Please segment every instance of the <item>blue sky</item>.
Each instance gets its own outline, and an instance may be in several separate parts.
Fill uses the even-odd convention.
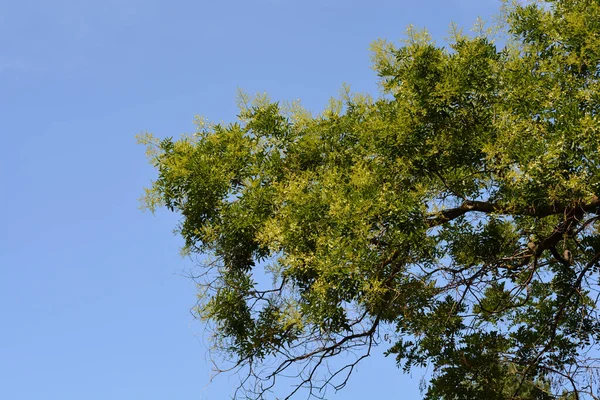
[[[487,18],[500,8],[498,0],[368,0],[268,0],[224,1],[86,0],[20,1],[0,0],[0,130],[2,149],[0,160],[0,272],[0,398],[13,400],[176,399],[228,399],[237,377],[221,377],[208,386],[210,372],[203,327],[188,313],[195,301],[195,287],[181,274],[194,265],[177,253],[181,242],[172,232],[178,218],[163,211],[154,216],[139,211],[137,200],[154,175],[141,146],[135,144],[134,134],[148,130],[162,137],[194,131],[193,115],[200,114],[214,121],[235,119],[237,87],[249,93],[267,91],[275,100],[298,100],[317,113],[345,81],[355,90],[376,94],[376,76],[370,68],[368,45],[377,38],[401,39],[408,23],[427,28],[441,42],[451,21],[469,28],[478,15]],[[404,376],[391,359],[377,355],[361,365],[346,389],[328,399],[400,398],[417,400],[420,375]]]

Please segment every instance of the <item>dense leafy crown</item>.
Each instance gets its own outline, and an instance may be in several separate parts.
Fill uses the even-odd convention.
[[[384,93],[377,99],[346,92],[320,115],[312,116],[295,104],[284,106],[260,97],[249,103],[244,98],[237,124],[208,124],[200,119],[197,133],[186,138],[158,140],[142,134],[159,175],[145,197],[148,207],[164,206],[182,215],[179,229],[188,252],[204,254],[205,274],[200,284],[198,315],[214,327],[214,345],[243,375],[239,395],[262,399],[281,376],[296,374],[295,388],[321,397],[326,387],[342,388],[357,361],[370,353],[372,345],[383,345],[405,370],[428,364],[433,372],[424,391],[425,399],[570,399],[600,396],[596,374],[600,325],[597,313],[600,265],[600,0],[559,0],[546,2],[505,5],[506,43],[501,49],[486,32],[468,36],[455,31],[448,48],[435,46],[425,33],[411,31],[400,48],[382,40],[373,45],[373,60]]]

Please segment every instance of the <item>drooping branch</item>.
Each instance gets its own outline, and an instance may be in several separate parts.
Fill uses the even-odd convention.
[[[580,293],[582,287],[582,283],[585,276],[600,260],[600,252],[597,252],[581,271],[568,294],[566,295],[554,316],[552,323],[548,326],[549,330],[549,338],[547,342],[537,354],[533,360],[527,367],[513,397],[516,398],[523,385],[525,379],[529,374],[530,370],[538,366],[538,364],[543,355],[551,349],[553,345],[558,332],[558,327],[566,312],[571,298],[577,293]]]

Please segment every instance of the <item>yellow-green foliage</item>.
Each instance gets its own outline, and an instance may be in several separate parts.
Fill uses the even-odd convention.
[[[585,352],[600,336],[595,297],[600,255],[598,231],[600,178],[600,3],[596,0],[559,0],[504,5],[505,36],[498,46],[496,33],[479,24],[471,36],[453,27],[446,47],[435,45],[425,31],[410,30],[400,46],[381,40],[372,44],[373,65],[384,93],[378,98],[352,93],[346,86],[321,114],[313,116],[296,101],[282,105],[261,94],[253,99],[240,92],[238,122],[215,125],[198,116],[196,134],[176,140],[139,135],[158,176],[142,200],[150,211],[161,205],[182,215],[179,231],[185,240],[185,251],[209,255],[198,314],[213,326],[216,346],[234,358],[234,364],[249,367],[256,378],[272,379],[296,362],[317,368],[323,359],[353,348],[366,350],[381,337],[404,368],[431,363],[434,374],[425,396],[429,399],[545,399],[583,395],[589,388]]]

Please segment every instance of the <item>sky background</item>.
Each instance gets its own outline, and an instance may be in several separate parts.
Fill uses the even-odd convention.
[[[377,77],[370,67],[369,43],[378,38],[401,39],[408,24],[427,28],[441,44],[451,20],[468,29],[479,15],[487,19],[501,7],[498,0],[248,0],[242,1],[68,0],[0,0],[0,398],[14,400],[229,399],[238,378],[222,376],[208,386],[210,370],[203,326],[188,312],[195,302],[195,287],[184,275],[194,264],[179,256],[180,239],[171,233],[179,218],[161,210],[155,216],[137,210],[143,186],[148,186],[155,173],[145,160],[143,147],[135,144],[135,134],[147,130],[161,137],[193,132],[196,113],[214,121],[234,121],[237,87],[249,93],[266,92],[275,100],[301,100],[303,105],[317,114],[345,81],[355,91],[377,94]],[[379,353],[359,366],[346,389],[327,399],[419,399],[419,374],[405,375]]]

